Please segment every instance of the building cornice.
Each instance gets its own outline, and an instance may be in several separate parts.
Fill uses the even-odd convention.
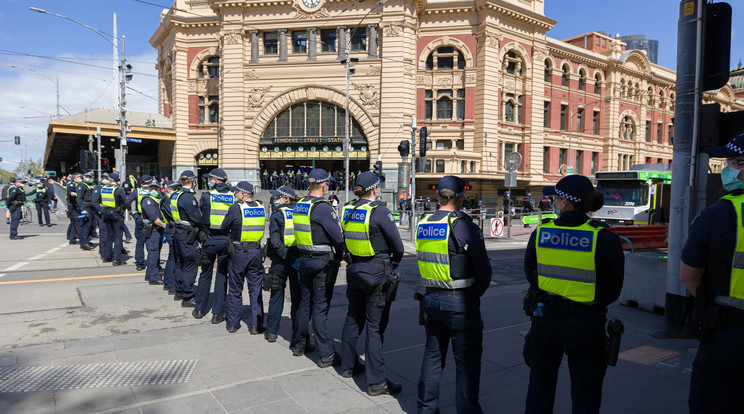
[[[557,22],[557,21],[538,13],[533,12],[504,1],[498,0],[476,0],[475,2],[477,11],[493,12],[518,21],[537,27],[546,31],[551,29]],[[427,9],[432,6],[426,5]]]

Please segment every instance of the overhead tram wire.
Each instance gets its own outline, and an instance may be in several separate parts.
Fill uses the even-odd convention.
[[[31,54],[20,52],[12,51],[4,49],[0,49],[0,55],[5,54],[9,55],[26,56],[57,61],[84,66],[95,68],[105,69],[110,72],[111,68],[110,67],[78,62],[70,60],[54,57]],[[159,77],[156,75],[146,73],[136,72],[130,72],[130,73],[143,76],[154,77]],[[149,63],[156,63],[154,62],[146,62]]]

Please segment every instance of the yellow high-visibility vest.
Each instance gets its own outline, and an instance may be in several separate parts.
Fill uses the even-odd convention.
[[[142,207],[141,209],[142,204],[142,200],[145,196],[149,196],[149,190],[147,189],[139,188],[141,189],[137,189],[137,210],[141,215],[142,211]]]
[[[283,214],[284,218],[284,224],[283,239],[284,245],[288,247],[297,246],[297,242],[294,231],[294,227],[293,218],[294,210],[285,206],[278,209]]]
[[[597,240],[597,236],[602,227],[594,227],[587,222],[577,227],[570,227],[558,226],[552,221],[538,225],[536,237],[536,247],[538,282],[538,288],[549,293],[559,295],[576,302],[585,303],[593,303],[596,298],[596,279],[595,256]]]
[[[115,197],[115,191],[120,187],[116,185],[109,184],[101,188],[101,203],[103,207],[110,208],[117,208]]]
[[[374,256],[375,252],[370,239],[370,219],[373,211],[376,206],[372,206],[371,203],[360,203],[359,199],[346,204],[342,211],[342,225],[345,243],[349,253],[355,256],[366,257]]]
[[[737,227],[736,238],[736,242],[731,269],[731,273],[729,285],[729,293],[727,297],[716,297],[716,302],[744,310],[744,220],[744,215],[742,211],[744,203],[744,195],[735,196],[730,194],[722,197],[732,203],[737,217],[736,223]]]
[[[219,192],[215,190],[209,190],[210,198],[210,229],[220,229],[222,223],[230,206],[235,203],[235,197],[233,192]]]
[[[306,251],[324,253],[331,253],[332,249],[330,245],[314,245],[312,239],[310,217],[313,208],[319,203],[326,203],[331,204],[326,200],[320,199],[308,200],[306,198],[299,201],[295,206],[293,216],[293,221],[296,241],[299,248]]]
[[[451,260],[448,247],[450,237],[456,237],[451,233],[453,223],[460,218],[456,217],[452,221],[450,213],[438,220],[431,220],[431,215],[426,215],[422,218],[417,227],[415,244],[417,252],[418,267],[425,287],[430,287],[446,289],[458,289],[470,287],[475,283],[475,277],[466,277],[464,267],[458,268],[451,267]]]
[[[250,206],[246,203],[241,203],[240,205],[242,216],[242,224],[240,242],[258,242],[262,239],[264,234],[266,214],[264,206],[260,201],[256,201],[257,206]]]

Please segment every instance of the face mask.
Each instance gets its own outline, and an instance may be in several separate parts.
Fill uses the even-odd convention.
[[[277,200],[274,200],[274,204],[277,208],[278,207],[282,204],[279,199],[275,199]]]
[[[739,189],[744,189],[744,182],[737,179],[740,170],[735,169],[728,165],[722,169],[721,176],[722,184],[727,191],[731,191]]]
[[[87,183],[91,183],[93,181],[92,178],[86,178],[83,180]]]
[[[560,215],[560,210],[558,208],[554,207],[553,206],[554,214],[559,215]]]
[[[110,184],[110,181],[105,179],[102,179],[100,183],[103,185],[107,185]]]
[[[151,195],[149,196],[156,198],[160,196],[160,192],[156,190],[150,190],[149,194]]]

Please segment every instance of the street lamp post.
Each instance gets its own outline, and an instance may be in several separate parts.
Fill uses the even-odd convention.
[[[79,21],[66,16],[54,13],[35,7],[30,7],[29,10],[65,19],[80,25],[94,32],[111,44],[121,55],[118,67],[120,80],[119,81],[120,95],[119,104],[120,144],[120,162],[117,166],[122,179],[126,178],[126,154],[127,150],[126,137],[127,132],[126,107],[126,82],[132,79],[131,70],[132,66],[126,63],[125,48],[125,36],[120,37],[109,34]],[[112,39],[121,40],[122,44],[120,49]],[[98,155],[100,160],[101,154]]]
[[[378,0],[376,4],[367,12],[352,30],[346,29],[346,36],[344,47],[345,57],[341,62],[345,67],[345,86],[346,92],[345,101],[345,134],[343,146],[345,177],[345,196],[347,203],[349,199],[349,189],[350,185],[349,181],[350,173],[350,152],[349,154],[350,140],[349,89],[350,76],[354,73],[354,65],[358,62],[358,58],[350,58],[350,44],[353,36],[361,24],[368,15],[379,6],[387,2],[389,0]]]
[[[18,69],[27,70],[38,74],[46,78],[55,83],[56,89],[56,115],[58,119],[60,116],[60,104],[59,81],[58,77],[53,78],[41,72],[31,68],[22,67],[15,65],[7,65],[8,67]]]

